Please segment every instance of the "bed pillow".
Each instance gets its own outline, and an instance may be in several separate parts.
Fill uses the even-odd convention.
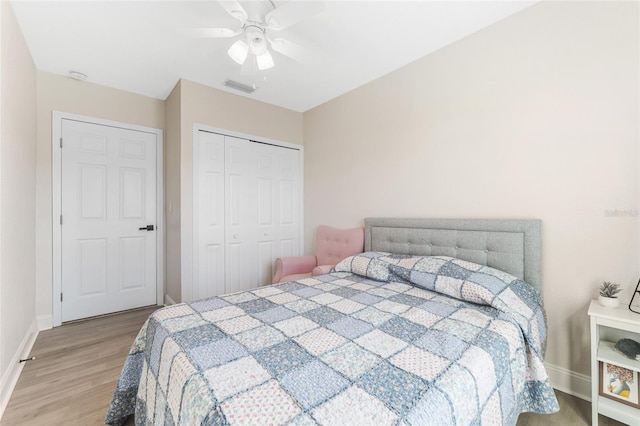
[[[491,306],[500,310],[522,312],[526,316],[541,303],[540,295],[532,286],[520,279],[503,271],[487,266],[446,256],[424,256],[400,255],[381,252],[366,252],[345,258],[335,266],[334,272],[348,272],[379,281],[388,281],[403,282],[465,301],[477,304]]]
[[[531,285],[512,275],[494,268],[446,256],[421,256],[399,255],[380,252],[366,252],[345,259],[335,266],[335,272],[349,272],[379,281],[402,282],[478,305],[490,306],[505,314],[513,316],[523,329],[523,332],[531,342],[535,351],[544,353],[546,338],[546,319],[539,294]]]
[[[491,267],[446,256],[424,256],[409,266],[398,264],[389,264],[390,274],[419,287],[447,295],[462,300],[478,304],[492,306],[502,311],[515,309],[520,312],[529,313],[530,309],[540,304],[540,297],[536,290],[526,282],[508,273]]]
[[[393,273],[389,266],[396,265],[401,265],[410,268],[420,259],[420,256],[399,255],[382,252],[366,252],[345,258],[336,265],[333,270],[335,272],[347,272],[355,274],[379,281],[405,281]]]

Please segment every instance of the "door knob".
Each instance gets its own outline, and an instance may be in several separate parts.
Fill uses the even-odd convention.
[[[148,225],[144,227],[140,227],[139,230],[153,231],[154,229],[154,225]]]
[[[236,239],[240,238],[239,237],[239,234],[235,233],[234,235],[233,233],[233,238]]]

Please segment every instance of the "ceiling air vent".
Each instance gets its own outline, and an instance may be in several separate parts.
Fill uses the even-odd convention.
[[[231,80],[226,80],[223,84],[227,87],[244,92],[249,94],[254,92],[256,89],[255,85],[251,86],[243,84],[239,82]]]

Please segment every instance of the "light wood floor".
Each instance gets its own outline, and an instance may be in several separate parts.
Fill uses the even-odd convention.
[[[126,356],[134,339],[145,320],[156,308],[149,308],[67,324],[39,333],[30,355],[37,358],[26,363],[0,423],[4,426],[13,425],[93,425],[104,424],[105,415]]]
[[[102,424],[126,355],[138,331],[148,316],[156,308],[150,308],[69,324],[39,333],[31,354],[37,360],[27,362],[10,400],[0,425],[4,426],[15,425],[98,425]],[[562,411],[553,415],[521,414],[516,426],[579,425],[590,425],[591,409],[589,402],[556,391]],[[600,415],[600,425],[617,426],[622,424]]]

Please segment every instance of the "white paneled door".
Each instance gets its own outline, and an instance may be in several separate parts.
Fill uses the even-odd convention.
[[[225,293],[225,246],[224,242],[225,228],[224,200],[225,184],[225,143],[223,135],[200,132],[198,164],[200,172],[196,177],[196,188],[199,188],[198,193],[194,194],[195,204],[194,212],[199,229],[196,238],[198,244],[195,253],[195,265],[202,265],[194,271],[194,282],[196,286],[193,291],[193,298],[201,298],[210,295],[216,295]]]
[[[266,144],[255,144],[256,161],[253,173],[253,180],[256,191],[255,223],[256,257],[256,272],[257,284],[261,285],[270,284],[273,276],[273,268],[275,259],[279,257],[299,255],[300,232],[299,213],[299,152],[295,150]]]
[[[195,202],[194,207],[195,231],[194,298],[201,298],[239,291],[271,283],[274,262],[277,257],[300,254],[300,222],[299,217],[300,189],[299,150],[203,131],[199,131],[197,141]]]
[[[225,205],[226,225],[225,229],[226,263],[225,292],[229,293],[247,289],[257,285],[255,269],[256,257],[255,231],[256,199],[257,194],[254,182],[256,153],[251,142],[247,140],[233,137],[225,136],[225,197],[222,201]]]
[[[156,148],[156,134],[72,120],[62,119],[61,206],[61,259],[62,279],[61,310],[62,322],[156,304],[156,299]]]

